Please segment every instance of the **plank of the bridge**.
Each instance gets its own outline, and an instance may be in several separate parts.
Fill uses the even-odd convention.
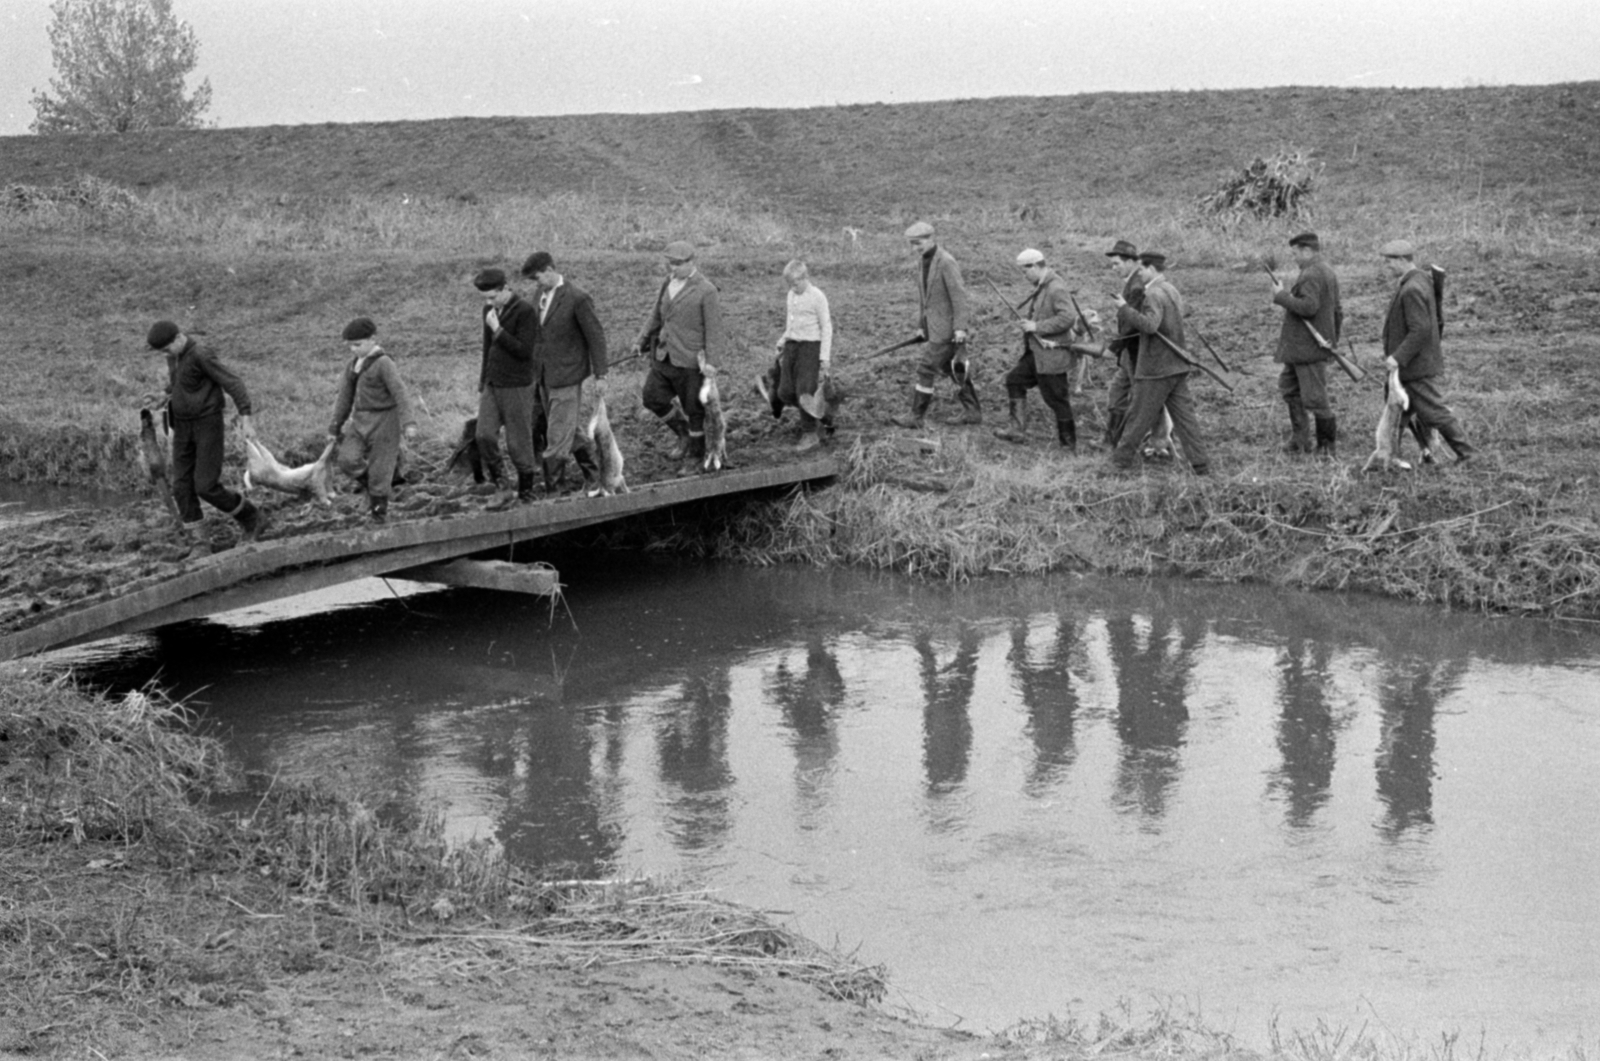
[[[395,524],[381,528],[359,528],[256,543],[229,550],[176,575],[121,589],[117,596],[74,604],[0,639],[0,660],[12,659],[64,645],[149,626],[136,620],[188,600],[290,569],[434,545],[444,548],[368,574],[465,554],[554,533],[564,525],[602,522],[706,498],[832,477],[838,473],[832,456],[803,462],[646,484],[630,493],[598,498],[575,498],[518,507],[503,511]]]

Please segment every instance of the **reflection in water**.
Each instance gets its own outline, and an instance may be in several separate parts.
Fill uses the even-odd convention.
[[[575,862],[578,872],[677,872],[737,900],[795,912],[799,930],[887,962],[918,1008],[938,1005],[988,1029],[1031,1015],[1155,996],[1196,1000],[1248,1033],[1278,1013],[1288,1026],[1346,1025],[1375,1011],[1388,1027],[1576,1036],[1600,1004],[1600,845],[1593,839],[1600,798],[1590,776],[1600,751],[1600,640],[1527,624],[1490,623],[1365,602],[1219,587],[1084,581],[999,582],[952,588],[849,573],[627,565],[609,557],[602,567],[562,569],[578,626],[551,624],[547,607],[462,591],[261,625],[185,624],[143,641],[144,651],[82,669],[90,679],[125,689],[156,677],[202,712],[260,778],[320,778],[447,812],[455,836],[496,836],[513,859],[538,867]],[[685,599],[717,600],[717,608],[688,613]]]
[[[1079,705],[1076,684],[1071,668],[1075,662],[1082,667],[1082,658],[1075,659],[1081,642],[1082,619],[1064,613],[1058,617],[1054,639],[1045,651],[1036,655],[1029,650],[1029,624],[1021,619],[1012,623],[1010,649],[1007,656],[1015,685],[1026,712],[1026,731],[1033,748],[1033,758],[1024,788],[1029,796],[1037,798],[1045,795],[1064,778],[1075,757],[1074,727]]]
[[[1202,626],[1197,617],[1180,623],[1162,604],[1147,619],[1131,615],[1119,617],[1107,623],[1108,644],[1118,683],[1117,731],[1122,747],[1113,801],[1121,810],[1136,812],[1152,826],[1166,813],[1169,790],[1178,778],[1182,748],[1189,717],[1185,697],[1195,649],[1201,640]]]
[[[1286,818],[1289,825],[1299,830],[1312,824],[1318,811],[1328,800],[1336,753],[1336,724],[1327,698],[1331,680],[1329,665],[1332,649],[1328,643],[1290,636],[1279,651],[1280,709],[1276,738],[1282,764],[1270,778],[1269,791],[1281,794],[1287,803]]]

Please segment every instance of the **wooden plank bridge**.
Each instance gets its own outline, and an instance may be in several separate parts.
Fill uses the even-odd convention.
[[[0,636],[0,661],[268,602],[375,575],[457,585],[499,585],[501,577],[459,558],[696,501],[828,479],[838,473],[834,458],[824,457],[786,464],[645,484],[626,494],[594,498],[576,497],[518,506],[508,510],[343,529],[247,544],[184,566],[178,572],[46,612],[22,629]],[[556,572],[542,567],[524,572],[513,587],[523,592],[556,590]]]

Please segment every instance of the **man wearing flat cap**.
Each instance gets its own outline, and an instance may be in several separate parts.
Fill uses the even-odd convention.
[[[1081,327],[1066,282],[1050,268],[1042,251],[1029,247],[1017,254],[1016,265],[1033,285],[1033,291],[1023,304],[1028,310],[1028,317],[1018,323],[1023,333],[1023,349],[1016,364],[1005,377],[1009,416],[1008,425],[993,432],[997,438],[1018,443],[1027,442],[1027,391],[1037,385],[1044,402],[1054,415],[1058,442],[1068,452],[1076,454],[1076,424],[1070,397],[1069,373],[1073,355],[1068,344],[1088,337]]]
[[[1465,438],[1450,407],[1444,401],[1438,382],[1444,367],[1440,334],[1442,322],[1430,270],[1421,269],[1415,262],[1416,250],[1408,240],[1393,240],[1379,250],[1389,272],[1400,281],[1387,311],[1382,334],[1386,366],[1397,371],[1410,400],[1409,415],[1425,437],[1427,429],[1437,430],[1454,452],[1459,464],[1474,458],[1476,450]]]
[[[472,283],[482,296],[482,359],[478,384],[479,393],[476,438],[479,455],[494,487],[499,490],[503,480],[498,434],[505,427],[506,447],[517,476],[514,501],[533,501],[535,476],[534,427],[537,414],[534,384],[534,352],[538,334],[538,320],[536,310],[507,286],[506,274],[500,268],[485,268],[476,274]],[[499,501],[502,506],[513,502],[510,494]]]
[[[164,407],[171,426],[171,486],[186,538],[182,558],[196,558],[211,555],[210,541],[205,533],[200,500],[232,517],[240,527],[240,542],[255,541],[264,526],[264,516],[251,501],[221,484],[225,440],[224,395],[232,399],[239,415],[240,434],[247,439],[255,439],[251,399],[242,380],[223,365],[209,346],[202,346],[170,320],[156,321],[147,334],[147,347],[166,354],[168,378]]]
[[[608,364],[606,338],[589,294],[571,283],[556,269],[552,254],[541,250],[530,255],[521,266],[522,275],[538,282],[539,329],[534,362],[538,403],[546,418],[546,445],[540,456],[547,494],[563,491],[569,459],[574,459],[589,481],[597,465],[585,444],[581,444],[580,416],[585,382],[598,396],[604,397]]]
[[[907,228],[905,236],[918,257],[919,313],[918,336],[927,342],[917,368],[910,414],[891,418],[894,425],[921,430],[933,397],[935,381],[943,375],[956,384],[962,412],[946,421],[952,424],[981,424],[981,405],[970,375],[966,344],[970,305],[959,267],[951,254],[938,245],[932,225],[919,221]]]
[[[386,521],[392,488],[402,468],[402,439],[411,440],[416,434],[416,408],[391,356],[378,345],[376,325],[370,317],[358,317],[349,322],[340,334],[352,357],[344,369],[328,434],[329,441],[337,445],[339,467],[363,486],[368,499],[370,519],[376,524]]]
[[[705,409],[698,397],[704,381],[701,364],[716,364],[726,353],[727,337],[717,288],[697,269],[695,248],[687,241],[680,240],[669,243],[662,251],[669,275],[659,290],[650,315],[634,344],[634,350],[648,355],[650,367],[642,390],[642,403],[666,425],[676,437],[668,459],[701,461],[706,455]]]
[[[1118,469],[1134,469],[1140,461],[1140,445],[1147,434],[1161,423],[1165,411],[1172,420],[1172,432],[1197,475],[1209,474],[1209,460],[1199,432],[1199,422],[1187,380],[1195,367],[1176,350],[1186,345],[1183,322],[1185,311],[1181,295],[1165,274],[1165,255],[1148,250],[1140,254],[1138,275],[1144,286],[1144,303],[1140,309],[1118,296],[1119,320],[1139,336],[1130,410],[1110,462]]]
[[[1292,286],[1286,286],[1276,275],[1272,275],[1272,301],[1285,310],[1274,360],[1281,364],[1278,389],[1288,408],[1292,433],[1285,451],[1331,457],[1336,455],[1337,424],[1328,389],[1329,345],[1339,342],[1343,317],[1338,278],[1322,256],[1318,235],[1304,231],[1288,241],[1299,272]],[[1315,442],[1313,447],[1312,420],[1315,424]]]

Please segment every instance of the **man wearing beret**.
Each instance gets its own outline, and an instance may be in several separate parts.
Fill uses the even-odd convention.
[[[962,411],[947,422],[954,424],[981,424],[981,405],[969,371],[966,344],[968,336],[969,300],[959,267],[952,255],[937,244],[933,226],[920,220],[906,229],[906,238],[918,256],[919,336],[928,342],[918,363],[910,414],[891,418],[894,425],[921,430],[933,397],[935,380],[944,375],[957,385]]]
[[[1018,361],[1005,378],[1009,410],[1009,423],[994,432],[996,437],[1018,443],[1027,442],[1027,391],[1036,385],[1044,401],[1055,417],[1058,443],[1069,452],[1076,454],[1076,424],[1070,397],[1069,373],[1073,356],[1069,343],[1087,337],[1080,325],[1066,282],[1049,267],[1042,251],[1026,247],[1017,257],[1015,262],[1033,286],[1033,292],[1025,302],[1030,315],[1018,323],[1023,332],[1023,349]]]
[[[649,371],[642,390],[642,404],[665,423],[676,437],[669,458],[699,461],[706,456],[705,410],[698,398],[704,379],[700,370],[700,362],[716,363],[726,351],[727,337],[717,288],[697,270],[694,245],[682,240],[670,242],[663,250],[668,276],[659,291],[650,315],[632,348],[649,356]],[[674,397],[682,411],[673,409]]]
[[[1397,370],[1410,400],[1409,414],[1422,429],[1436,429],[1454,451],[1459,464],[1474,459],[1476,450],[1465,438],[1450,407],[1444,401],[1437,381],[1444,367],[1440,337],[1441,321],[1430,272],[1415,265],[1415,247],[1407,240],[1393,240],[1382,247],[1380,253],[1388,269],[1400,281],[1387,311],[1382,333],[1386,367]]]
[[[536,413],[534,359],[538,322],[536,310],[507,286],[505,273],[499,268],[484,268],[474,277],[473,284],[482,295],[482,360],[478,385],[480,396],[475,437],[481,460],[496,488],[503,482],[498,437],[501,426],[505,427],[506,447],[517,476],[515,501],[532,501],[535,480],[534,421]]]
[[[1173,348],[1185,346],[1183,320],[1185,313],[1180,293],[1164,274],[1165,255],[1150,250],[1140,254],[1138,275],[1144,286],[1143,308],[1137,308],[1118,296],[1119,320],[1139,336],[1130,409],[1110,462],[1120,470],[1136,468],[1140,458],[1140,445],[1146,435],[1160,424],[1164,410],[1172,419],[1172,432],[1197,475],[1209,475],[1209,464],[1188,382],[1193,366]]]
[[[341,335],[352,356],[343,373],[329,432],[329,440],[339,446],[338,461],[342,470],[363,484],[369,500],[369,514],[372,521],[380,524],[386,520],[392,485],[401,467],[402,436],[409,441],[416,433],[415,405],[391,357],[377,344],[375,323],[368,317],[358,317],[347,324]],[[349,431],[340,439],[348,419]]]
[[[575,446],[579,436],[584,380],[594,379],[590,385],[601,398],[605,395],[608,366],[606,339],[589,294],[566,281],[555,267],[551,253],[540,250],[527,257],[520,272],[538,283],[537,309],[540,325],[534,361],[538,402],[546,417],[546,447],[540,455],[547,494],[561,490],[569,459],[574,457],[590,479],[596,464],[585,446]]]
[[[254,542],[264,526],[264,516],[250,500],[221,485],[225,437],[224,419],[225,395],[232,398],[238,413],[241,436],[255,439],[250,396],[242,380],[223,365],[209,346],[201,346],[169,320],[160,320],[147,333],[147,346],[166,355],[168,372],[166,414],[171,426],[172,491],[187,535],[185,557],[196,558],[210,555],[211,547],[204,530],[200,500],[234,518],[240,526],[240,542]]]
[[[1291,453],[1313,453],[1311,421],[1315,422],[1315,452],[1320,456],[1336,456],[1337,425],[1328,390],[1328,365],[1333,356],[1324,344],[1338,344],[1344,319],[1337,276],[1321,255],[1319,237],[1313,232],[1303,232],[1289,239],[1291,250],[1300,271],[1291,288],[1272,276],[1273,302],[1285,310],[1274,360],[1280,363],[1279,390],[1288,408],[1292,435],[1285,449]]]

